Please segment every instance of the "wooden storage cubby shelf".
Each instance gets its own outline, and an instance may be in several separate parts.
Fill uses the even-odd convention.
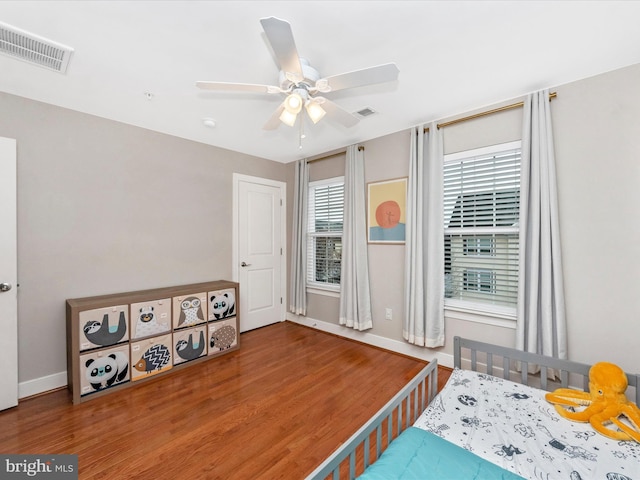
[[[199,362],[211,359],[239,348],[239,285],[235,282],[220,280],[210,282],[66,300],[67,355],[67,377],[74,404],[83,402]]]

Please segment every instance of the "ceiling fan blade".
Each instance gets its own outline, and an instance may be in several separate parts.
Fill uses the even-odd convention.
[[[350,88],[393,81],[397,80],[399,71],[395,63],[390,63],[336,75],[321,79],[317,81],[315,86],[318,91],[325,93]]]
[[[313,97],[322,107],[326,111],[327,117],[341,124],[346,127],[353,127],[359,122],[358,118],[335,103],[323,97]]]
[[[284,101],[274,112],[270,118],[263,127],[264,130],[274,130],[278,128],[281,123],[280,118],[279,118],[282,113],[284,109]]]
[[[196,86],[202,89],[216,91],[246,92],[267,93],[283,93],[283,91],[278,87],[267,85],[223,82],[205,81],[197,81]]]
[[[301,81],[304,77],[299,57],[290,24],[286,21],[273,17],[268,17],[260,20],[268,40],[276,57],[279,67],[292,82],[296,83]]]

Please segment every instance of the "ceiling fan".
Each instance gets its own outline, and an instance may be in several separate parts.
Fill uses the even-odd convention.
[[[289,126],[294,126],[300,112],[304,108],[312,122],[316,123],[325,116],[347,127],[351,127],[360,121],[357,117],[321,95],[350,88],[393,81],[397,80],[399,71],[394,62],[327,77],[321,78],[319,72],[305,59],[298,55],[291,27],[287,21],[272,16],[260,20],[268,41],[274,53],[280,70],[279,77],[279,86],[208,81],[197,81],[195,86],[206,90],[240,92],[248,92],[285,95],[284,100],[263,127],[266,131],[276,129],[281,122]]]

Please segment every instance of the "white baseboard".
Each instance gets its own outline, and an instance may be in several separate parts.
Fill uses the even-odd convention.
[[[67,386],[67,372],[65,371],[23,382],[20,382],[18,386],[18,397],[21,399],[52,390]]]
[[[287,320],[306,326],[371,345],[415,358],[429,362],[437,359],[439,365],[453,368],[454,362],[453,355],[441,352],[437,352],[427,348],[414,345],[365,332],[361,332],[347,327],[287,312]]]

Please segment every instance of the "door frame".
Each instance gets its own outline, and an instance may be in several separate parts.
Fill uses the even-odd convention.
[[[3,260],[0,270],[0,282],[6,282],[12,285],[11,290],[0,293],[2,304],[7,306],[10,311],[10,318],[0,318],[0,348],[1,372],[3,377],[2,390],[0,394],[0,410],[18,405],[19,391],[18,364],[18,291],[17,254],[17,140],[0,136],[0,167],[7,184],[7,188],[0,191],[0,199],[7,208],[8,220],[12,225],[3,235],[2,247],[8,249],[11,253],[4,251],[9,255],[8,264]]]
[[[287,256],[286,229],[286,184],[285,182],[237,173],[233,172],[233,191],[232,214],[233,218],[232,231],[232,280],[239,283],[239,189],[240,182],[247,182],[279,188],[280,192],[281,205],[280,208],[281,222],[280,242],[282,250],[280,269],[280,280],[282,301],[280,311],[280,321],[285,321],[286,307],[288,299],[287,290],[287,272],[286,268],[287,264],[286,260]],[[240,287],[240,296],[242,296],[242,290]]]

